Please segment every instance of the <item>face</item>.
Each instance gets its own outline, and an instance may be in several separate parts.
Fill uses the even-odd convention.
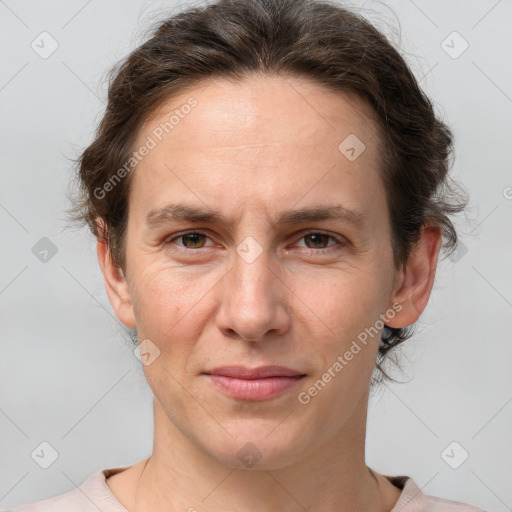
[[[399,314],[395,303],[405,275],[394,268],[385,191],[379,172],[378,140],[373,122],[365,115],[363,105],[346,96],[335,94],[305,80],[279,77],[267,77],[235,84],[221,79],[174,98],[157,111],[138,133],[137,149],[150,137],[157,143],[135,168],[130,196],[126,246],[126,273],[108,289],[114,309],[123,323],[138,328],[139,340],[149,340],[151,363],[143,366],[148,383],[169,424],[204,453],[229,466],[243,467],[239,449],[261,454],[263,467],[274,468],[290,465],[343,436],[364,404],[379,345],[383,315]],[[277,371],[273,378],[248,381],[214,373],[220,367],[258,368],[273,365],[289,368],[298,376],[285,377]],[[193,96],[195,103],[160,140],[154,131]]]

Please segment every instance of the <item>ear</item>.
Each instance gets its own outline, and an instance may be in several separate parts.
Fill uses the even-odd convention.
[[[123,273],[122,269],[114,265],[110,253],[108,245],[101,237],[98,237],[97,244],[97,253],[98,259],[103,275],[107,294],[111,304],[118,319],[126,326],[132,328],[136,327],[136,323],[131,298],[127,281]]]
[[[386,323],[389,327],[398,328],[409,326],[416,322],[427,305],[433,285],[442,238],[440,229],[436,226],[424,225],[420,239],[411,252],[404,268],[398,272],[393,295],[392,304],[401,304],[401,309],[393,308],[396,312],[392,319],[387,319]]]

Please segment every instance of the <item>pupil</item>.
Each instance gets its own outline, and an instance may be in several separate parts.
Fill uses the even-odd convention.
[[[196,242],[192,241],[192,245],[196,245],[194,244],[199,243],[201,242],[197,241],[197,237],[203,236],[201,235],[196,233],[192,233],[192,234],[185,235],[184,238],[187,240],[189,240],[191,237],[196,238]],[[186,243],[185,245],[187,245]]]
[[[322,237],[324,237],[327,235],[319,234],[311,234],[313,235],[308,235],[312,240],[313,238],[313,243],[316,245],[318,245],[318,243],[321,243]],[[316,243],[315,241],[316,238]]]

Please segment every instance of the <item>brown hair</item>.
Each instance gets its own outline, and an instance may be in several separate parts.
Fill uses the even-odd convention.
[[[132,172],[115,182],[116,174],[132,156],[134,142],[138,129],[161,104],[211,78],[221,77],[240,81],[254,73],[287,75],[307,78],[332,90],[357,96],[369,107],[379,129],[381,146],[381,170],[389,207],[395,265],[399,268],[405,264],[411,249],[419,238],[422,226],[428,222],[438,225],[443,235],[443,248],[449,253],[454,250],[457,240],[456,231],[448,216],[463,210],[466,201],[448,175],[452,150],[452,135],[448,127],[436,116],[432,103],[422,91],[403,58],[382,33],[361,16],[327,0],[221,0],[203,7],[193,7],[160,22],[149,39],[111,69],[106,110],[96,132],[94,140],[77,159],[79,196],[70,210],[73,220],[88,224],[93,234],[107,241],[114,264],[125,269],[125,249],[124,245],[128,201]],[[393,380],[380,366],[390,351],[412,335],[411,327],[397,329],[384,326],[376,367],[379,372],[378,380]],[[98,193],[106,183],[114,184],[106,194]],[[106,229],[101,229],[95,221],[102,218]]]

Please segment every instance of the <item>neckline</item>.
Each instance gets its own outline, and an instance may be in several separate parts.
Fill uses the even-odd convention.
[[[100,488],[101,496],[105,504],[111,508],[111,512],[129,512],[118,500],[107,485],[106,480],[110,477],[126,470],[133,466],[118,467],[103,469],[92,475],[83,485],[84,488],[94,485]],[[389,475],[382,475],[393,485],[402,491],[398,500],[393,508],[390,512],[397,512],[404,509],[405,505],[421,497],[422,492],[417,486],[410,476],[402,475],[395,476]]]

